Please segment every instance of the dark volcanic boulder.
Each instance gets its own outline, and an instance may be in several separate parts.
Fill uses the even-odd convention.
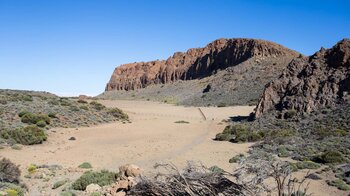
[[[259,117],[264,113],[270,110],[284,111],[288,110],[292,110],[298,113],[308,113],[321,107],[330,106],[346,101],[349,101],[350,83],[350,39],[343,39],[330,49],[327,50],[323,48],[312,56],[306,58],[304,57],[300,57],[295,59],[289,64],[280,77],[267,84],[262,96],[256,108],[255,116]]]

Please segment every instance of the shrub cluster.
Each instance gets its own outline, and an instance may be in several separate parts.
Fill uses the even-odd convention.
[[[48,125],[49,123],[50,125],[51,120],[49,116],[44,114],[35,114],[28,112],[20,112],[19,115],[20,118],[21,116],[21,120],[23,123],[32,124],[41,124],[42,127],[44,123]]]
[[[234,125],[232,126],[227,126],[222,133],[217,134],[215,139],[221,141],[230,141],[235,143],[246,142],[253,142],[258,141],[262,139],[262,135],[258,132],[251,130],[246,127],[242,125]]]
[[[102,104],[97,102],[97,101],[94,101],[90,102],[90,104],[94,109],[99,111],[105,109],[106,107]]]
[[[21,174],[20,171],[19,166],[16,165],[9,160],[9,159],[4,158],[0,160],[0,182],[18,183],[19,182],[20,174]]]
[[[25,145],[40,144],[44,141],[46,141],[47,137],[44,131],[38,127],[34,125],[29,125],[29,126],[22,128],[17,129],[8,131],[3,131],[1,134],[2,138],[7,139],[12,139],[18,143]]]
[[[337,164],[345,162],[346,160],[341,152],[334,150],[330,150],[325,152],[320,155],[316,156],[314,159],[315,162],[322,163],[328,163],[332,164],[339,163]]]
[[[117,180],[119,174],[105,170],[103,170],[99,172],[94,172],[90,171],[86,172],[78,179],[72,184],[72,188],[76,190],[85,190],[88,185],[93,183],[96,184],[100,185],[101,187],[107,185],[111,184]]]
[[[85,162],[83,163],[78,166],[79,168],[88,169],[92,168],[92,166],[89,162]]]
[[[122,118],[120,119],[127,120],[129,118],[128,115],[118,108],[110,108],[112,109],[108,109],[107,113],[115,117]]]

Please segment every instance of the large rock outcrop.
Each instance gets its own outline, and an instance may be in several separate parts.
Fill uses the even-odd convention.
[[[262,96],[256,108],[255,116],[259,117],[264,113],[270,110],[284,111],[289,110],[294,110],[298,113],[308,113],[321,107],[330,106],[349,100],[350,84],[350,39],[343,39],[330,49],[322,49],[311,56],[306,58],[296,58],[290,63],[279,78],[267,84]]]
[[[237,65],[253,57],[264,59],[269,58],[278,58],[282,56],[294,57],[300,54],[275,43],[263,40],[249,39],[219,39],[202,48],[189,49],[186,53],[178,52],[166,60],[125,64],[116,68],[109,82],[106,87],[105,91],[120,90],[136,90],[154,84],[164,84],[180,80],[188,80],[201,78],[212,75],[214,73],[218,70]]]

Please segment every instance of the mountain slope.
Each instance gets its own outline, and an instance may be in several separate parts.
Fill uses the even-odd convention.
[[[164,61],[157,61],[134,63],[122,65],[116,68],[109,82],[106,87],[106,92],[100,96],[106,98],[129,99],[133,98],[138,99],[147,99],[159,101],[166,101],[169,99],[176,103],[184,105],[216,105],[221,103],[233,105],[238,104],[247,104],[252,101],[255,104],[263,90],[265,84],[276,78],[292,59],[300,55],[300,54],[275,43],[263,40],[249,39],[219,39],[209,44],[203,48],[190,49],[184,53],[178,52]]]
[[[267,85],[259,102],[256,109],[256,117],[260,117],[264,113],[270,110],[284,111],[289,110],[294,110],[298,113],[308,113],[322,107],[329,107],[341,102],[348,101],[350,98],[349,94],[350,90],[350,39],[343,39],[330,49],[321,48],[321,50],[307,58],[298,58],[293,60],[278,78],[268,84]]]

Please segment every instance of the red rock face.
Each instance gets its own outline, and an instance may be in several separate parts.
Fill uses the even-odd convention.
[[[252,57],[271,58],[276,58],[280,56],[296,56],[300,54],[288,49],[280,45],[268,41],[251,39],[219,39],[209,44],[203,48],[199,48],[189,49],[186,53],[178,52],[164,61],[158,61],[131,63],[122,65],[116,68],[109,82],[106,87],[106,91],[119,90],[133,90],[146,87],[153,84],[168,83],[179,80],[188,80],[201,78],[212,75],[217,70],[236,65]]]
[[[313,55],[307,58],[299,58],[295,59],[289,64],[280,77],[267,85],[257,106],[255,116],[259,117],[269,110],[275,110],[282,111],[292,109],[300,113],[308,113],[322,106],[329,106],[337,104],[337,103],[350,100],[349,94],[350,92],[350,39],[344,39],[336,44],[333,48],[326,50],[322,48],[322,49]]]

